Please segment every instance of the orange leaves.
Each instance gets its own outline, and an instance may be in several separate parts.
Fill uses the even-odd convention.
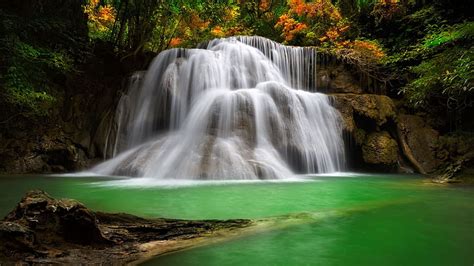
[[[326,32],[326,36],[330,39],[333,40],[337,39],[340,35],[338,31],[337,30],[337,29],[332,28],[330,29]]]
[[[302,32],[308,28],[306,24],[304,23],[298,22],[294,19],[292,18],[288,15],[285,14],[281,16],[280,17],[275,27],[280,28],[282,28],[282,34],[286,41],[290,41],[294,39],[295,35],[301,32]]]
[[[97,19],[101,24],[106,25],[112,25],[115,20],[115,10],[112,6],[108,5],[104,6],[99,7],[97,14]]]
[[[296,15],[300,17],[305,17],[311,19],[319,17],[336,21],[343,19],[338,9],[332,4],[330,0],[317,0],[309,2],[302,0],[290,0],[289,5],[290,9],[288,13]]]
[[[190,21],[188,26],[192,29],[194,29],[203,30],[209,26],[210,22],[205,20],[201,19],[198,13],[194,11],[192,11],[190,17]]]
[[[112,26],[115,21],[116,17],[116,10],[112,6],[108,5],[100,5],[99,0],[90,0],[88,4],[84,6],[84,11],[88,16],[89,21],[92,25],[97,31],[102,32],[106,31]]]
[[[352,45],[353,49],[359,52],[364,56],[368,57],[372,57],[376,59],[381,59],[381,58],[385,57],[385,53],[383,52],[381,48],[376,42],[367,40],[355,40]]]
[[[324,42],[329,41],[337,46],[341,46],[341,45],[345,46],[342,43],[342,34],[348,30],[350,26],[346,24],[341,24],[343,25],[339,26],[330,27],[319,40],[320,42]]]
[[[178,37],[175,37],[171,39],[169,45],[172,47],[176,47],[180,45],[183,41],[182,39]]]
[[[224,37],[225,35],[225,34],[221,26],[217,26],[215,27],[211,30],[211,34],[217,37]]]
[[[307,11],[308,5],[302,0],[290,0],[289,3],[290,7],[290,11],[294,13],[299,16],[300,16],[304,15]]]
[[[296,34],[301,33],[305,33],[306,39],[303,39],[303,44],[310,45],[314,45],[319,39],[319,42],[325,42],[329,41],[333,43],[341,38],[341,36],[349,27],[346,23],[337,7],[329,0],[315,0],[311,1],[299,0],[289,0],[288,3],[289,8],[287,13],[281,16],[280,17],[275,27],[282,30],[282,37],[284,37],[287,42],[294,40]]]
[[[260,11],[265,11],[269,9],[270,9],[271,5],[271,1],[269,0],[261,0],[258,7]]]

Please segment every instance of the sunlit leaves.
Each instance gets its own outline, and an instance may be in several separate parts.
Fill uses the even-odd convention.
[[[298,36],[307,36],[306,43],[304,40],[302,44],[318,44],[318,42],[332,41],[336,41],[341,34],[347,30],[348,26],[345,22],[337,7],[332,4],[330,0],[316,0],[312,1],[296,0],[290,0],[288,3],[289,9],[285,14],[281,15],[275,27],[282,31],[282,36],[287,42],[291,42]]]
[[[89,26],[91,31],[95,31],[99,33],[102,33],[110,30],[114,23],[116,18],[116,12],[115,8],[110,5],[104,4],[106,5],[101,5],[99,0],[89,0],[88,4],[84,5],[84,11],[87,15],[89,20]]]

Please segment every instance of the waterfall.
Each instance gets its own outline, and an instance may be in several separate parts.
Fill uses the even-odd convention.
[[[93,172],[109,175],[140,176],[181,179],[278,179],[287,178],[297,173],[320,173],[340,171],[344,164],[344,152],[339,113],[331,106],[327,96],[316,92],[316,51],[309,48],[285,46],[261,37],[240,36],[213,40],[195,49],[172,49],[161,52],[155,59],[140,82],[133,82],[127,94],[123,95],[116,110],[114,135],[108,142],[113,148],[113,158],[93,168]]]

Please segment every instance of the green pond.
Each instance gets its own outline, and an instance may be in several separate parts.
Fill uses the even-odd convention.
[[[296,222],[214,244],[199,247],[158,257],[144,264],[151,265],[431,265],[474,265],[474,186],[445,186],[432,184],[417,176],[349,174],[331,176],[314,176],[280,182],[226,182],[158,181],[151,179],[121,179],[101,177],[47,176],[10,176],[0,177],[1,192],[0,203],[0,215],[4,216],[14,207],[25,191],[32,189],[42,189],[55,197],[65,197],[77,199],[93,209],[111,212],[125,212],[147,217],[162,217],[192,219],[213,219],[281,217],[282,224],[290,217],[299,217]]]

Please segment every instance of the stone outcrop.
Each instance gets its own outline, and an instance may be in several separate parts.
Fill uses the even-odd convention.
[[[102,234],[95,215],[83,205],[77,201],[68,199],[56,200],[45,193],[41,191],[29,191],[23,198],[13,211],[5,217],[4,221],[16,224],[35,232],[35,242],[40,241],[64,241],[81,244],[101,244],[110,242]]]
[[[333,98],[335,108],[338,109],[342,116],[343,120],[343,129],[349,132],[354,132],[355,129],[360,127],[357,124],[357,116],[360,117],[365,118],[369,121],[373,122],[373,125],[378,127],[382,126],[390,120],[394,120],[396,117],[396,108],[391,98],[385,95],[365,94],[354,94],[351,93],[347,94],[331,94],[332,100]]]
[[[316,80],[319,92],[320,91],[335,93],[364,93],[359,83],[351,72],[342,64],[318,64]]]
[[[398,167],[398,163],[401,158],[397,142],[395,138],[391,136],[389,132],[396,133],[394,126],[397,118],[397,113],[395,105],[391,98],[383,95],[345,93],[347,94],[331,94],[333,104],[339,111],[341,115],[343,124],[343,130],[349,138],[345,141],[351,143],[347,148],[349,155],[354,160],[352,167],[362,170],[394,170]]]
[[[364,161],[370,164],[375,164],[392,165],[397,163],[398,159],[398,143],[385,131],[380,132],[374,132],[368,135],[363,145],[362,150],[363,157]]]
[[[437,144],[439,137],[439,133],[428,125],[421,117],[410,115],[400,115],[398,118],[397,129],[400,140],[401,147],[404,153],[417,170],[419,172],[423,174],[433,173],[440,165],[440,161],[436,157]]]
[[[95,264],[120,265],[136,261],[156,255],[192,246],[202,242],[209,237],[222,235],[233,230],[246,228],[254,224],[249,220],[238,219],[222,221],[216,220],[199,220],[193,221],[169,219],[146,219],[127,214],[111,214],[91,211],[82,204],[74,200],[68,199],[55,199],[42,191],[29,191],[23,198],[13,211],[8,214],[4,220],[0,221],[0,263],[15,264]]]
[[[0,144],[0,171],[2,170],[11,173],[36,173],[73,171],[83,169],[87,164],[87,152],[86,148],[68,138],[62,133],[50,133],[50,134],[37,137],[33,139],[26,137],[22,137],[15,139],[4,139],[4,142]],[[25,156],[18,156],[23,153]]]

